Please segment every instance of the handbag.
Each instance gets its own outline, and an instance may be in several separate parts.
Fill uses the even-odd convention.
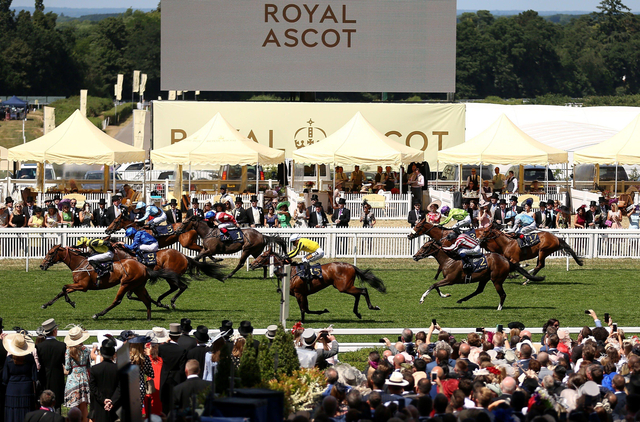
[[[612,226],[612,221],[610,220],[606,220],[605,222],[605,226],[610,227]]]
[[[145,395],[151,395],[155,393],[156,391],[155,385],[153,379],[148,378],[144,383]]]

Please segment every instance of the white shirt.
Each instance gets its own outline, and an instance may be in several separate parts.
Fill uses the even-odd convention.
[[[252,207],[252,212],[254,223],[255,224],[261,224],[260,217],[260,212],[258,208],[256,207]]]

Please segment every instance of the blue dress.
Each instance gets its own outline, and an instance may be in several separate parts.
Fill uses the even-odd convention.
[[[267,226],[271,228],[275,227],[277,219],[278,218],[277,215],[272,215],[274,216],[270,217],[267,215],[265,217],[265,221],[267,224]]]
[[[4,418],[5,422],[23,422],[26,414],[35,409],[35,383],[37,378],[35,361],[33,356],[31,354],[24,356],[24,363],[20,365],[15,364],[11,356],[7,357],[4,367],[2,381],[6,388],[6,397],[4,413]]]

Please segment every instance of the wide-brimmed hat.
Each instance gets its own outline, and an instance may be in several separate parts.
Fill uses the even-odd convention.
[[[492,361],[496,359],[497,357],[497,351],[494,349],[489,349],[491,350],[487,350],[486,352],[490,357]]]
[[[56,320],[52,318],[43,322],[41,326],[42,331],[45,335],[48,334],[52,333],[58,326],[55,321]]]
[[[181,324],[177,323],[170,323],[169,336],[180,336],[182,333],[181,328]]]
[[[303,344],[306,346],[313,346],[317,338],[317,336],[315,330],[311,328],[306,328],[303,332],[302,336]]]
[[[153,327],[152,330],[156,340],[160,343],[166,342],[166,341],[169,337],[168,331],[165,328],[161,327]]]
[[[79,326],[73,326],[68,332],[64,340],[65,344],[69,347],[75,346],[80,344],[87,340],[90,336],[89,332],[83,329]]]
[[[508,323],[507,327],[510,329],[516,329],[523,330],[525,329],[525,325],[522,323],[518,321],[516,321]]]
[[[270,340],[272,340],[276,337],[275,336],[277,329],[277,325],[269,325],[265,334],[265,337]]]
[[[428,205],[427,209],[430,209],[432,205],[435,205],[437,210],[438,209],[439,209],[441,205],[441,201],[439,200],[434,200]]]
[[[136,335],[136,336],[132,338],[127,342],[134,344],[138,344],[143,343],[141,344],[151,343],[153,339],[154,338],[144,335]]]
[[[115,355],[116,351],[115,347],[110,339],[105,339],[102,343],[101,347],[100,348],[100,354],[102,357],[111,358]]]
[[[15,333],[11,334],[7,334],[2,342],[7,354],[15,356],[25,356],[31,353],[35,349],[35,345],[32,339],[27,335],[23,333]]]
[[[288,201],[283,201],[279,203],[278,203],[276,207],[276,209],[280,209],[281,207],[286,206],[288,208],[290,206],[290,202]]]
[[[252,326],[250,321],[245,320],[241,322],[238,331],[243,337],[245,337],[252,333],[253,333],[254,329]]]
[[[191,320],[188,318],[182,318],[180,322],[180,329],[185,332],[189,332],[193,329],[191,325]]]
[[[478,206],[479,208],[483,208],[491,205],[491,203],[483,199],[479,202]]]
[[[195,333],[194,331],[194,336],[199,342],[204,343],[209,341],[210,337],[208,334],[208,329],[205,325],[201,325],[197,327]]]
[[[121,341],[125,342],[134,337],[135,335],[135,333],[133,331],[129,330],[125,330],[120,333],[119,338]]]
[[[404,379],[403,375],[399,372],[393,372],[390,377],[389,379],[385,380],[385,385],[389,385],[394,386],[403,387],[409,384],[409,382]]]
[[[516,353],[511,349],[507,349],[504,354],[505,361],[509,364],[510,364],[514,363],[517,359]]]

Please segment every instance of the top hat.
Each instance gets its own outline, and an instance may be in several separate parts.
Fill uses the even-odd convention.
[[[258,198],[257,195],[251,195],[250,202],[258,202]]]
[[[599,196],[598,202],[605,202],[607,201],[606,198],[601,196],[600,198]]]
[[[227,336],[231,336],[233,333],[233,325],[232,321],[228,320],[223,320],[221,324],[220,330],[221,334],[228,331]]]
[[[590,207],[593,206],[597,207],[599,205],[595,202],[597,201],[590,201]]]
[[[198,198],[194,197],[191,202],[193,203],[191,204],[198,204]]]
[[[540,201],[539,204],[539,208],[543,209],[541,208],[546,207],[547,203],[544,201]]]
[[[14,203],[14,199],[13,201],[12,197],[8,196],[5,199],[5,203],[9,204],[10,203]]]
[[[272,340],[276,337],[275,336],[277,329],[277,325],[269,325],[265,334],[265,337],[270,340]]]
[[[470,204],[471,200],[468,198],[463,198],[462,200],[462,204]]]
[[[31,196],[29,196],[26,201],[27,203],[32,202],[34,202],[34,198]]]
[[[323,206],[321,202],[317,202],[315,205],[316,208],[323,208]]]
[[[499,205],[502,204],[506,205],[507,203],[505,199],[503,198],[501,198],[498,202]]]
[[[311,328],[308,328],[303,331],[302,338],[303,342],[305,346],[312,346],[315,342],[317,338],[317,336],[315,330]]]
[[[181,324],[177,323],[170,323],[169,337],[170,336],[180,336],[181,334]]]
[[[208,329],[205,325],[199,325],[194,333],[194,336],[200,343],[204,343],[208,342],[210,338],[208,334]]]
[[[178,204],[176,199],[174,198],[172,198],[169,203],[169,205],[175,205],[177,206]]]
[[[192,330],[191,321],[189,318],[182,318],[180,322],[180,329],[184,332],[189,332]]]
[[[101,347],[100,348],[100,355],[104,358],[113,358],[116,352],[115,346],[113,344],[111,340],[107,339],[105,339],[102,343]]]
[[[511,322],[507,325],[509,329],[514,329],[516,328],[520,330],[524,330],[525,329],[525,325],[523,323],[516,321],[512,322]]]
[[[100,205],[106,205],[106,202],[104,198],[100,198],[99,202],[97,203]]]
[[[499,194],[497,192],[493,192],[491,196],[492,199],[499,199]]]
[[[111,201],[112,203],[117,201],[121,200],[121,197],[118,195],[114,195],[113,197],[112,195]]]
[[[311,200],[315,200],[317,201],[319,199],[317,194],[312,194],[311,196]]]
[[[341,198],[338,200],[338,204],[341,204],[346,205],[346,200],[345,198]]]
[[[518,200],[517,196],[514,195],[510,197],[509,201],[513,201],[517,202]]]
[[[55,321],[56,320],[52,318],[43,322],[41,326],[42,330],[42,331],[45,335],[48,334],[52,333],[58,326]]]
[[[228,185],[224,184],[220,186],[220,190],[225,189],[223,190],[227,190],[227,186]]]
[[[242,204],[243,202],[243,201],[242,197],[238,196],[235,199],[235,203],[238,204],[238,203]]]
[[[60,195],[55,195],[53,198],[54,202],[55,200],[59,200],[60,202],[61,198]]]
[[[242,321],[239,326],[238,331],[243,337],[245,337],[252,333],[253,333],[254,328],[252,326],[250,321]]]

